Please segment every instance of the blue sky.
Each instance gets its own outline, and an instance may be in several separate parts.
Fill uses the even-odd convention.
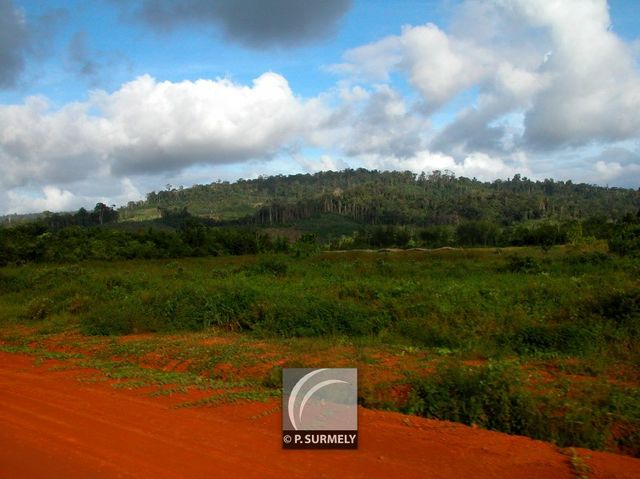
[[[0,213],[74,209],[101,201],[120,205],[143,198],[145,193],[165,187],[278,174],[358,167],[423,171],[448,169],[457,175],[489,180],[521,174],[536,179],[548,178],[638,188],[640,181],[640,3],[636,0],[494,0],[480,1],[426,0],[381,1],[312,0],[132,0],[51,1],[0,0],[0,168]]]

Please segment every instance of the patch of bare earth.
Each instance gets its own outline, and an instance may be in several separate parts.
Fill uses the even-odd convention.
[[[135,390],[113,389],[106,381],[78,382],[76,370],[61,368],[52,370],[48,361],[36,367],[32,357],[0,352],[0,477],[63,477],[68,479],[92,477],[244,477],[251,478],[302,477],[513,478],[574,478],[569,458],[552,445],[540,441],[467,427],[462,425],[364,409],[359,410],[360,448],[356,451],[283,451],[280,445],[280,413],[277,401],[236,403],[204,408],[174,408],[175,400],[167,397],[150,398]],[[577,450],[590,467],[589,478],[640,478],[640,460],[606,453]]]

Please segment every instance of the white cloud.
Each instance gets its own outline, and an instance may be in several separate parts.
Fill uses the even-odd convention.
[[[8,211],[37,212],[46,211],[63,211],[71,209],[77,203],[77,199],[74,194],[69,191],[60,189],[51,185],[43,187],[41,196],[34,196],[27,194],[21,194],[14,191],[7,192],[8,200]]]
[[[422,26],[405,26],[399,36],[390,36],[376,42],[347,51],[344,56],[345,62],[331,67],[334,71],[360,77],[370,78],[376,80],[388,80],[391,72],[398,70],[404,72],[414,87],[418,89],[430,105],[437,107],[449,100],[460,91],[469,87],[484,77],[491,66],[491,55],[469,42],[455,40],[432,23]]]
[[[617,162],[613,162],[607,163],[603,161],[598,161],[595,166],[595,169],[605,180],[617,177],[621,174],[624,168],[621,164]]]
[[[374,85],[370,91],[358,86],[349,88],[344,86],[337,93],[341,101],[333,110],[331,115],[325,116],[317,128],[310,130],[307,136],[309,141],[315,146],[338,150],[347,156],[354,157],[368,154],[385,155],[410,156],[422,148],[424,134],[430,130],[430,122],[425,118],[411,109],[400,94],[388,85]]]
[[[345,62],[329,66],[328,70],[338,73],[376,80],[389,80],[389,73],[403,60],[402,42],[400,38],[396,36],[389,36],[370,44],[364,45],[347,51],[344,55]]]
[[[99,101],[119,138],[113,149],[113,168],[116,173],[180,168],[192,163],[227,163],[271,156],[302,133],[311,125],[313,104],[305,104],[293,96],[286,79],[274,73],[267,73],[254,80],[252,87],[236,85],[227,80],[199,80],[195,82],[157,82],[146,75]]]
[[[327,155],[322,155],[318,158],[312,158],[302,155],[295,155],[294,160],[303,167],[305,171],[313,173],[323,171],[339,171],[348,168],[349,166],[344,160]]]
[[[3,167],[3,176],[0,181],[5,187],[21,186],[33,181],[40,184],[44,183],[72,181],[95,175],[100,168],[100,158],[103,154],[105,126],[104,121],[87,115],[88,104],[70,104],[55,112],[50,111],[47,100],[41,97],[29,97],[23,105],[11,106],[0,106],[0,162]]]
[[[392,72],[401,72],[422,96],[431,110],[448,104],[456,95],[473,87],[478,91],[478,101],[472,108],[468,105],[449,129],[459,131],[469,125],[469,115],[474,117],[474,128],[481,126],[494,144],[496,131],[488,126],[503,116],[519,112],[524,113],[522,141],[530,148],[551,150],[600,142],[616,142],[640,136],[640,76],[632,45],[625,44],[611,29],[606,0],[501,0],[494,2],[465,1],[457,10],[451,30],[447,32],[432,24],[403,28],[401,33],[345,52],[343,64],[336,66],[337,71],[357,77],[389,79]],[[468,132],[448,136],[457,141]],[[467,145],[472,148],[481,142]]]
[[[538,92],[525,119],[525,139],[536,146],[550,148],[566,145],[580,145],[598,141],[620,141],[640,135],[640,74],[630,47],[612,32],[606,1],[580,0],[548,2],[538,0],[534,2],[519,2],[527,19],[535,25],[540,25],[546,29],[553,42],[553,51],[546,66],[553,79],[548,86]]]
[[[635,188],[637,187],[637,182],[629,181],[631,179],[640,177],[640,164],[635,164],[623,165],[618,162],[610,162],[598,161],[595,165],[594,169],[597,176],[601,181],[614,182],[617,184],[625,184],[630,187]]]
[[[314,126],[313,120],[320,112],[319,105],[295,98],[283,76],[267,72],[255,80],[252,86],[237,85],[227,80],[205,80],[178,82],[158,82],[149,76],[143,76],[125,84],[114,93],[94,92],[88,102],[69,104],[56,111],[51,110],[46,99],[39,97],[28,98],[23,105],[0,106],[0,159],[5,173],[1,181],[7,188],[31,184],[66,183],[90,177],[120,176],[135,173],[153,173],[180,169],[196,163],[223,164],[258,158],[267,158],[297,140],[306,130]]]
[[[186,177],[192,168],[218,169],[229,177],[237,171],[270,171],[265,159],[313,170],[342,168],[343,160],[376,168],[423,170],[448,169],[459,175],[489,179],[509,177],[516,173],[537,177],[562,177],[636,186],[640,180],[637,153],[621,156],[614,150],[640,138],[640,76],[637,59],[637,43],[627,44],[612,31],[606,0],[499,0],[487,2],[468,0],[456,7],[448,29],[431,24],[403,27],[399,33],[344,52],[343,63],[329,67],[342,76],[335,87],[308,100],[296,96],[283,76],[267,72],[246,86],[226,79],[173,82],[159,81],[147,75],[132,80],[111,93],[96,91],[86,100],[53,109],[44,97],[29,97],[20,105],[0,105],[0,188],[0,210],[75,205],[110,197],[112,202],[140,197],[140,191],[169,174]],[[403,76],[415,92],[405,96],[398,76]],[[319,149],[310,160],[301,153],[309,148]]]
[[[69,189],[63,189],[53,185],[47,185],[40,188],[18,188],[7,191],[4,195],[0,195],[0,213],[9,213],[18,212],[25,213],[47,211],[57,212],[64,211],[74,211],[81,207],[90,208],[99,203],[122,205],[130,201],[137,201],[145,198],[129,178],[124,178],[120,180],[112,179],[103,184],[99,188],[82,186],[82,184],[76,184],[70,185]]]
[[[493,59],[491,53],[477,47],[474,43],[459,40],[449,36],[433,24],[411,28],[405,27],[401,35],[405,56],[400,66],[406,68],[410,81],[421,93],[427,102],[438,106],[453,98],[457,93],[479,82],[486,77],[492,67]]]
[[[68,104],[55,111],[44,97],[29,97],[20,105],[0,106],[0,162],[3,172],[0,185],[7,190],[23,187],[35,189],[56,185],[60,192],[72,185],[79,189],[83,179],[110,185],[118,184],[119,179],[138,174],[151,175],[172,171],[176,172],[197,164],[221,165],[253,160],[266,160],[284,150],[295,150],[306,132],[315,128],[325,113],[319,100],[304,101],[293,94],[285,78],[275,73],[265,73],[254,80],[250,86],[240,85],[225,79],[172,82],[158,82],[147,74],[123,85],[115,92],[94,91],[87,101]],[[57,195],[49,189],[33,201],[26,197],[4,197],[10,207],[23,211],[37,205],[67,206],[73,202],[66,194]],[[118,192],[113,189],[109,195],[118,196]]]
[[[497,157],[493,157],[481,152],[473,152],[459,161],[453,157],[442,153],[425,150],[418,152],[410,158],[404,158],[370,155],[363,158],[364,163],[370,168],[401,170],[409,170],[415,172],[430,172],[434,170],[449,171],[460,177],[476,178],[483,181],[491,181],[498,178],[504,179],[512,177],[517,173],[523,174],[530,177],[534,176],[529,169],[526,155],[520,152],[512,155],[507,160]]]
[[[610,148],[603,151],[599,154],[589,159],[593,165],[592,173],[605,182],[637,188],[640,175],[640,145],[634,145],[630,144],[625,147]]]

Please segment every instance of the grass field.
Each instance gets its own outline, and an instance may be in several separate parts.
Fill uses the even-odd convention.
[[[360,402],[367,407],[391,409],[554,441],[561,446],[580,446],[640,455],[640,262],[607,254],[605,245],[595,244],[587,248],[555,247],[546,252],[536,248],[522,248],[379,252],[326,252],[300,257],[281,255],[13,266],[0,269],[0,346],[6,350],[25,351],[44,357],[52,355],[100,369],[106,376],[123,380],[123,387],[160,386],[153,393],[162,394],[185,388],[211,390],[198,403],[267,398],[278,393],[280,368],[284,366],[357,366],[360,370]]]

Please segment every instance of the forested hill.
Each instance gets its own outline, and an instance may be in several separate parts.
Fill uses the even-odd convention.
[[[253,180],[239,180],[233,183],[221,182],[184,188],[167,187],[164,191],[148,193],[145,201],[131,202],[120,210],[120,220],[139,220],[157,217],[163,212],[187,211],[193,215],[208,217],[220,221],[233,221],[261,225],[273,225],[290,223],[328,213],[342,215],[362,224],[417,225],[454,225],[462,222],[482,220],[505,225],[531,220],[546,219],[568,220],[594,217],[616,219],[628,213],[636,213],[640,208],[640,190],[601,187],[592,185],[550,180],[533,181],[516,174],[512,179],[483,182],[437,171],[428,175],[409,172],[356,170],[349,169],[344,171],[264,177]]]

